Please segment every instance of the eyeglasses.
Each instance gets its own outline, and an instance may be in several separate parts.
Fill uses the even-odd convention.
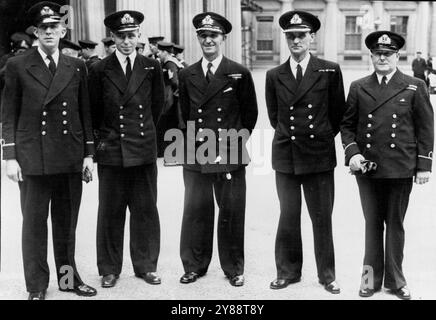
[[[378,57],[382,56],[382,55],[386,57],[390,57],[397,52],[393,51],[371,51],[372,54]]]

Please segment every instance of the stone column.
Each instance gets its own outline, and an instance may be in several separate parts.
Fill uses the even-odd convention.
[[[98,43],[96,50],[99,56],[104,56],[104,46],[101,41],[102,39],[106,37],[106,28],[104,24],[105,14],[105,9],[104,0],[88,0],[83,2],[84,6],[85,20],[88,24],[88,26],[85,38]]]
[[[419,2],[417,10],[417,18],[416,29],[414,33],[419,36],[414,37],[415,43],[415,51],[421,51],[424,58],[426,58],[429,51],[429,33],[430,21],[429,2]]]
[[[340,13],[338,7],[338,0],[326,0],[326,5],[324,29],[324,59],[336,62],[338,61],[338,18]]]
[[[225,50],[225,55],[231,59],[239,63],[242,63],[242,13],[241,8],[240,1],[226,0],[226,11],[224,16],[232,23],[233,28],[232,32],[228,36],[227,42]]]
[[[214,12],[219,14],[225,17],[231,22],[233,28],[231,33],[227,37],[223,53],[225,56],[231,59],[240,63],[242,62],[242,19],[242,15],[240,1],[230,0],[208,0],[208,11]]]
[[[179,0],[180,13],[179,11],[180,19],[180,44],[185,46],[185,58],[187,63],[191,64],[199,60],[202,56],[201,49],[198,43],[195,30],[193,26],[192,21],[193,17],[197,14],[203,12],[203,0]]]
[[[433,38],[428,40],[430,40],[430,54],[432,57],[436,57],[436,43],[435,39],[436,35],[436,2],[432,2],[432,14],[431,29],[430,34],[433,35]],[[436,62],[433,62],[433,66],[434,70],[436,68],[435,63]]]
[[[283,63],[289,58],[290,54],[286,38],[284,33],[283,33],[281,28],[279,27],[280,33],[281,31],[280,42],[280,63]],[[281,0],[282,5],[281,8],[281,15],[285,13],[285,12],[292,11],[293,9],[293,0]]]
[[[148,37],[157,36],[164,36],[166,41],[171,41],[171,16],[169,0],[149,0],[145,1],[141,0],[117,0],[117,10],[135,10],[144,13],[145,19],[140,28],[142,42],[148,43]]]

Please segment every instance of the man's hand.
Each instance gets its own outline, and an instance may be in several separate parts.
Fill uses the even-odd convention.
[[[428,183],[430,179],[430,176],[431,172],[429,171],[418,171],[415,178],[415,183],[421,185]]]
[[[360,154],[355,154],[350,160],[349,165],[351,170],[355,172],[355,171],[359,171],[361,170],[364,174],[366,170],[366,169],[362,164],[362,162],[366,159]]]
[[[91,157],[88,157],[84,158],[83,164],[83,168],[82,172],[85,171],[86,168],[88,168],[88,170],[92,173],[94,170],[94,165],[93,158]]]
[[[7,177],[15,182],[20,182],[24,181],[21,168],[18,163],[17,160],[13,159],[15,160],[7,160],[6,163],[6,173]]]

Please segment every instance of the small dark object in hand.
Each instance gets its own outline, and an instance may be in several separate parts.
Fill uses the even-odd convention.
[[[363,167],[363,170],[359,171],[351,171],[349,172],[353,175],[359,174],[357,173],[363,174],[375,172],[377,169],[378,164],[369,160],[365,160],[361,162],[361,163]]]
[[[86,169],[82,172],[82,180],[87,183],[91,182],[93,178],[92,177],[92,173],[88,168],[84,168]]]
[[[363,162],[362,160],[362,165],[366,168],[366,172],[376,171],[377,169],[377,163],[373,162],[369,160],[364,160]]]

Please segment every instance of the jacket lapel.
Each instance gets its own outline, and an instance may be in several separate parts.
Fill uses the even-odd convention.
[[[52,81],[52,76],[49,70],[38,51],[39,50],[34,50],[29,56],[28,62],[26,68],[29,73],[39,82],[47,89],[49,89]]]
[[[311,89],[321,76],[321,72],[318,72],[319,66],[318,59],[312,56],[311,56],[308,64],[307,69],[301,82],[298,88],[297,93],[292,104],[296,103]]]
[[[104,71],[107,76],[122,93],[126,92],[127,86],[128,86],[127,79],[117,58],[115,53],[114,53],[110,56],[110,60],[107,63]]]
[[[201,65],[201,60],[192,66],[190,81],[200,92],[205,92],[207,88],[208,84],[204,75],[203,72]]]
[[[408,84],[404,80],[402,74],[399,70],[397,70],[389,82],[386,89],[383,93],[377,100],[375,106],[371,111],[372,112],[380,107],[389,100],[391,99],[407,88]]]
[[[137,55],[134,64],[131,77],[126,90],[122,98],[121,97],[121,102],[122,106],[124,104],[134,95],[145,79],[147,75],[150,71],[147,69],[147,66],[143,61],[139,55]]]
[[[52,101],[69,83],[74,75],[76,71],[72,67],[66,57],[62,53],[59,56],[59,62],[56,71],[55,75],[52,81],[44,103],[46,105]]]
[[[290,65],[289,58],[280,68],[278,77],[280,82],[293,94],[295,95],[296,92],[298,88],[296,80],[291,70]]]
[[[375,71],[368,79],[366,82],[364,86],[362,86],[362,89],[375,100],[377,100],[378,93],[379,89],[379,85],[377,77]]]
[[[224,56],[218,68],[215,73],[215,76],[208,86],[202,100],[201,101],[201,105],[205,104],[207,102],[214,96],[231,81],[228,77],[228,66],[229,62]]]

